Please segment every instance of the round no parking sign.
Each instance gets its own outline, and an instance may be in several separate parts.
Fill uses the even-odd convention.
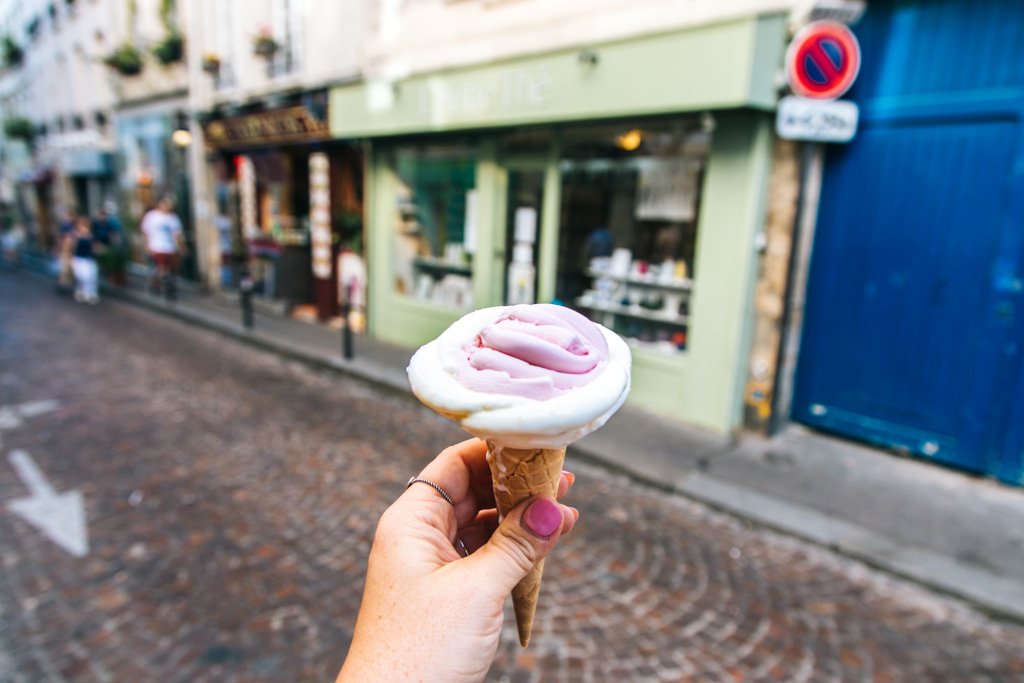
[[[845,25],[832,21],[818,21],[808,25],[798,32],[789,45],[786,55],[786,71],[788,82],[795,94],[807,98],[829,100],[842,96],[852,85],[859,71],[861,59],[859,43],[850,29]]]

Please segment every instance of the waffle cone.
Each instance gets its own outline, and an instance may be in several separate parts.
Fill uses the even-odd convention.
[[[532,496],[540,495],[552,498],[556,496],[565,456],[565,449],[520,449],[503,447],[488,441],[488,461],[491,471],[497,508],[502,518],[519,503]],[[544,565],[542,559],[531,572],[514,587],[512,595],[518,633],[521,645],[527,646],[531,634],[540,588]]]

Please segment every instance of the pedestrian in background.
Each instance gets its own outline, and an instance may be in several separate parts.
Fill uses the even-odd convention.
[[[97,211],[92,221],[91,227],[97,250],[97,256],[101,275],[109,279],[116,284],[123,284],[123,273],[125,257],[125,246],[120,222],[102,205]]]
[[[86,216],[80,216],[76,219],[73,233],[66,238],[69,243],[68,250],[71,255],[71,267],[74,275],[75,285],[74,297],[76,301],[95,304],[99,301],[98,290],[98,268],[95,254],[96,244],[91,230],[90,219]]]
[[[154,265],[153,275],[150,281],[150,291],[162,292],[166,298],[173,299],[176,292],[175,279],[180,255],[185,251],[182,224],[178,216],[174,213],[172,200],[165,196],[160,199],[156,207],[147,212],[142,220],[141,229],[146,238],[148,251]]]
[[[15,264],[18,262],[20,249],[25,240],[25,228],[20,224],[15,224],[7,229],[2,240],[4,258],[8,263]]]
[[[76,214],[74,210],[63,208],[58,221],[58,235],[56,243],[55,266],[58,279],[58,288],[62,290],[72,286],[74,279],[72,271],[72,258],[73,234],[75,230],[75,220]]]

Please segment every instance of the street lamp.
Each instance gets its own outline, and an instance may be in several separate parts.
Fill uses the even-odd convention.
[[[192,141],[192,135],[190,131],[183,128],[175,130],[172,134],[171,139],[174,145],[181,149],[189,147]]]

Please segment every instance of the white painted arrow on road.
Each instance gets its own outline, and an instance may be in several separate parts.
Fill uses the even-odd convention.
[[[23,418],[32,418],[54,410],[59,406],[58,402],[51,400],[42,400],[10,406],[0,406],[0,429],[14,429],[23,425]]]
[[[76,489],[63,493],[58,493],[46,478],[28,453],[22,450],[14,450],[9,455],[9,460],[30,492],[30,497],[13,500],[6,504],[9,510],[40,530],[59,546],[76,557],[82,557],[89,553],[84,500],[81,492]]]

